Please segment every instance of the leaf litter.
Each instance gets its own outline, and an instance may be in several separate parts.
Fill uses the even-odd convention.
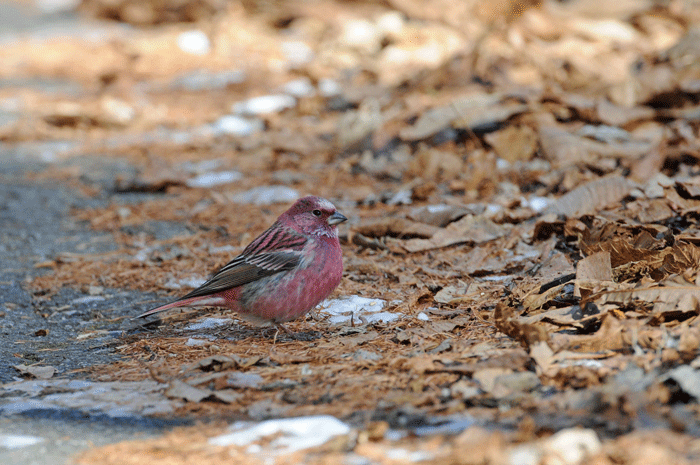
[[[249,327],[228,311],[214,313],[220,324],[206,326],[204,311],[171,312],[147,329],[125,323],[153,302],[136,302],[128,309],[104,308],[99,318],[125,320],[117,364],[93,367],[88,374],[95,382],[157,381],[179,415],[210,421],[332,415],[353,427],[310,452],[294,451],[276,457],[276,463],[391,463],[413,461],[440,463],[692,463],[698,460],[699,281],[698,96],[697,10],[690,0],[654,6],[649,2],[466,2],[461,13],[449,2],[436,2],[429,12],[412,0],[354,3],[320,2],[319,12],[297,1],[223,8],[210,1],[196,17],[150,4],[114,7],[95,0],[83,3],[85,11],[142,24],[195,20],[217,43],[206,58],[177,48],[176,36],[193,25],[174,24],[94,43],[69,38],[40,42],[20,40],[0,52],[3,63],[23,62],[23,67],[1,67],[0,75],[17,79],[33,75],[65,76],[89,89],[70,102],[26,90],[21,104],[27,117],[0,128],[0,140],[18,145],[34,140],[81,140],[82,149],[60,155],[67,159],[91,153],[127,161],[137,169],[119,179],[95,180],[84,169],[50,165],[33,179],[66,181],[90,195],[112,195],[111,206],[72,212],[85,226],[111,235],[118,250],[102,255],[55,255],[37,265],[49,271],[28,283],[36,300],[48,300],[62,286],[158,290],[165,301],[228,260],[284,210],[287,204],[258,200],[310,193],[331,198],[350,220],[341,234],[345,263],[345,278],[332,297],[336,310],[320,308],[289,326],[295,337]],[[252,446],[216,444],[222,429],[212,423],[201,431],[183,428],[156,439],[114,444],[83,453],[81,463],[212,463],[261,460],[258,454],[279,439],[280,430]],[[277,92],[301,74],[319,91],[293,97],[295,104],[248,116],[259,130],[238,136],[215,132],[209,124],[238,111],[242,103]],[[182,91],[182,72],[230,70],[231,62],[244,68],[237,81],[211,89]],[[462,425],[449,434],[417,435],[417,426]],[[159,235],[158,222],[186,225],[179,233]],[[338,82],[337,92],[323,96],[320,82]],[[170,140],[147,136],[163,126],[172,131]],[[150,193],[137,202],[123,203],[120,195]],[[31,367],[17,367],[24,376],[47,376]],[[65,58],[61,64],[44,59],[57,53]],[[380,312],[358,309],[372,301]],[[311,50],[292,58],[285,50]],[[349,24],[367,34],[349,35]]]

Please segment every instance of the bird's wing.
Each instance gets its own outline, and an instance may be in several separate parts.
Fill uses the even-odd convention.
[[[218,271],[207,281],[201,286],[178,300],[210,295],[229,289],[253,282],[265,277],[296,267],[301,261],[303,248],[307,241],[306,237],[276,223],[262,234],[247,247],[242,254],[232,260]]]

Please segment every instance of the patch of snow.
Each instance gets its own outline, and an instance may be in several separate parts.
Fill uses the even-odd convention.
[[[44,439],[39,437],[33,436],[18,435],[4,434],[0,434],[0,447],[8,449],[13,449],[25,447],[33,445],[43,441]]]
[[[83,304],[92,302],[101,301],[105,300],[105,298],[101,296],[87,296],[83,297],[74,299],[71,303],[74,305],[77,304]]]
[[[196,288],[202,285],[207,280],[200,277],[189,277],[187,278],[183,278],[178,280],[172,279],[165,283],[164,287],[168,289],[180,289],[184,287]]]
[[[495,204],[488,204],[486,208],[486,213],[492,215],[499,213],[503,208],[502,206]]]
[[[402,13],[398,11],[390,11],[379,16],[376,20],[376,25],[379,30],[385,34],[399,34],[404,27],[405,23],[404,17]]]
[[[405,462],[416,462],[430,460],[434,458],[434,454],[427,451],[409,451],[405,449],[399,448],[394,449],[390,449],[386,451],[386,457],[391,460]]]
[[[66,12],[70,12],[76,9],[81,2],[78,0],[34,0],[34,6],[38,9],[44,14],[57,14]]]
[[[433,205],[428,205],[426,208],[429,213],[441,213],[450,209],[451,208],[449,205],[445,204],[435,204]]]
[[[315,95],[315,89],[311,82],[309,78],[305,77],[290,81],[283,85],[282,91],[297,98],[308,97]]]
[[[384,300],[367,298],[354,295],[322,302],[318,308],[322,311],[331,315],[329,321],[333,324],[349,323],[352,318],[355,323],[361,323],[361,318],[368,323],[393,321],[399,318],[400,314],[380,311],[384,308],[386,303]]]
[[[262,449],[259,445],[251,444],[264,438],[274,437],[267,447],[272,448],[274,453],[288,453],[319,446],[336,436],[350,433],[350,427],[334,417],[326,415],[315,416],[269,420],[240,429],[241,423],[234,424],[231,428],[239,428],[238,431],[212,438],[208,442],[213,445],[222,446],[236,445],[241,446],[250,445],[249,452],[261,451]]]
[[[215,247],[210,247],[208,251],[210,254],[227,253],[233,253],[240,252],[242,248],[230,245],[223,245],[225,246]]]
[[[408,205],[412,204],[412,191],[409,189],[404,189],[397,192],[387,201],[387,205]]]
[[[531,209],[537,212],[541,212],[545,210],[550,204],[551,200],[545,197],[534,196],[530,198],[527,203]]]
[[[195,330],[208,329],[217,327],[227,325],[233,320],[229,318],[206,318],[199,322],[188,325],[185,329],[190,331]]]
[[[205,173],[187,180],[185,183],[188,187],[195,188],[207,188],[230,183],[240,180],[243,176],[239,171],[223,171],[221,172],[217,172]]]
[[[231,195],[230,200],[235,203],[246,204],[267,205],[275,203],[286,203],[294,201],[299,198],[299,193],[294,189],[284,186],[259,186],[246,191]]]
[[[244,82],[246,78],[245,71],[237,69],[224,71],[216,73],[211,73],[210,71],[199,69],[187,74],[176,77],[169,86],[175,89],[180,88],[191,91],[200,91],[224,88],[229,85]]]
[[[319,91],[323,97],[332,97],[340,95],[342,93],[342,89],[340,85],[337,81],[328,78],[324,78],[319,81],[318,86]]]
[[[235,103],[232,107],[232,112],[245,115],[257,115],[277,113],[289,108],[293,108],[297,103],[296,98],[290,95],[282,94],[268,95],[257,97],[244,101]]]
[[[179,34],[177,38],[177,44],[180,49],[185,52],[193,55],[202,56],[209,53],[211,46],[208,36],[202,31],[198,30],[191,30]]]
[[[226,115],[221,117],[210,126],[214,135],[226,134],[241,137],[251,135],[260,132],[264,129],[264,124],[262,120],[248,118],[236,115]]]
[[[281,49],[284,56],[289,61],[291,65],[296,66],[310,62],[314,57],[314,52],[312,48],[303,41],[286,41],[281,43]]]

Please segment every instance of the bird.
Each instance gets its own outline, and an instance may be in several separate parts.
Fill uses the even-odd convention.
[[[299,199],[266,230],[244,248],[243,252],[218,270],[202,285],[177,300],[149,310],[132,319],[140,319],[172,308],[203,306],[224,307],[233,310],[244,320],[259,326],[271,324],[289,333],[282,323],[296,319],[304,315],[329,296],[342,280],[343,266],[342,251],[339,243],[337,225],[348,220],[329,200],[315,196],[308,196]]]

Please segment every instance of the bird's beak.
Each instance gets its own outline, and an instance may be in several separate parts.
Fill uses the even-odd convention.
[[[336,212],[331,215],[327,220],[330,225],[335,225],[343,222],[347,220],[345,216],[340,213],[336,211]]]

